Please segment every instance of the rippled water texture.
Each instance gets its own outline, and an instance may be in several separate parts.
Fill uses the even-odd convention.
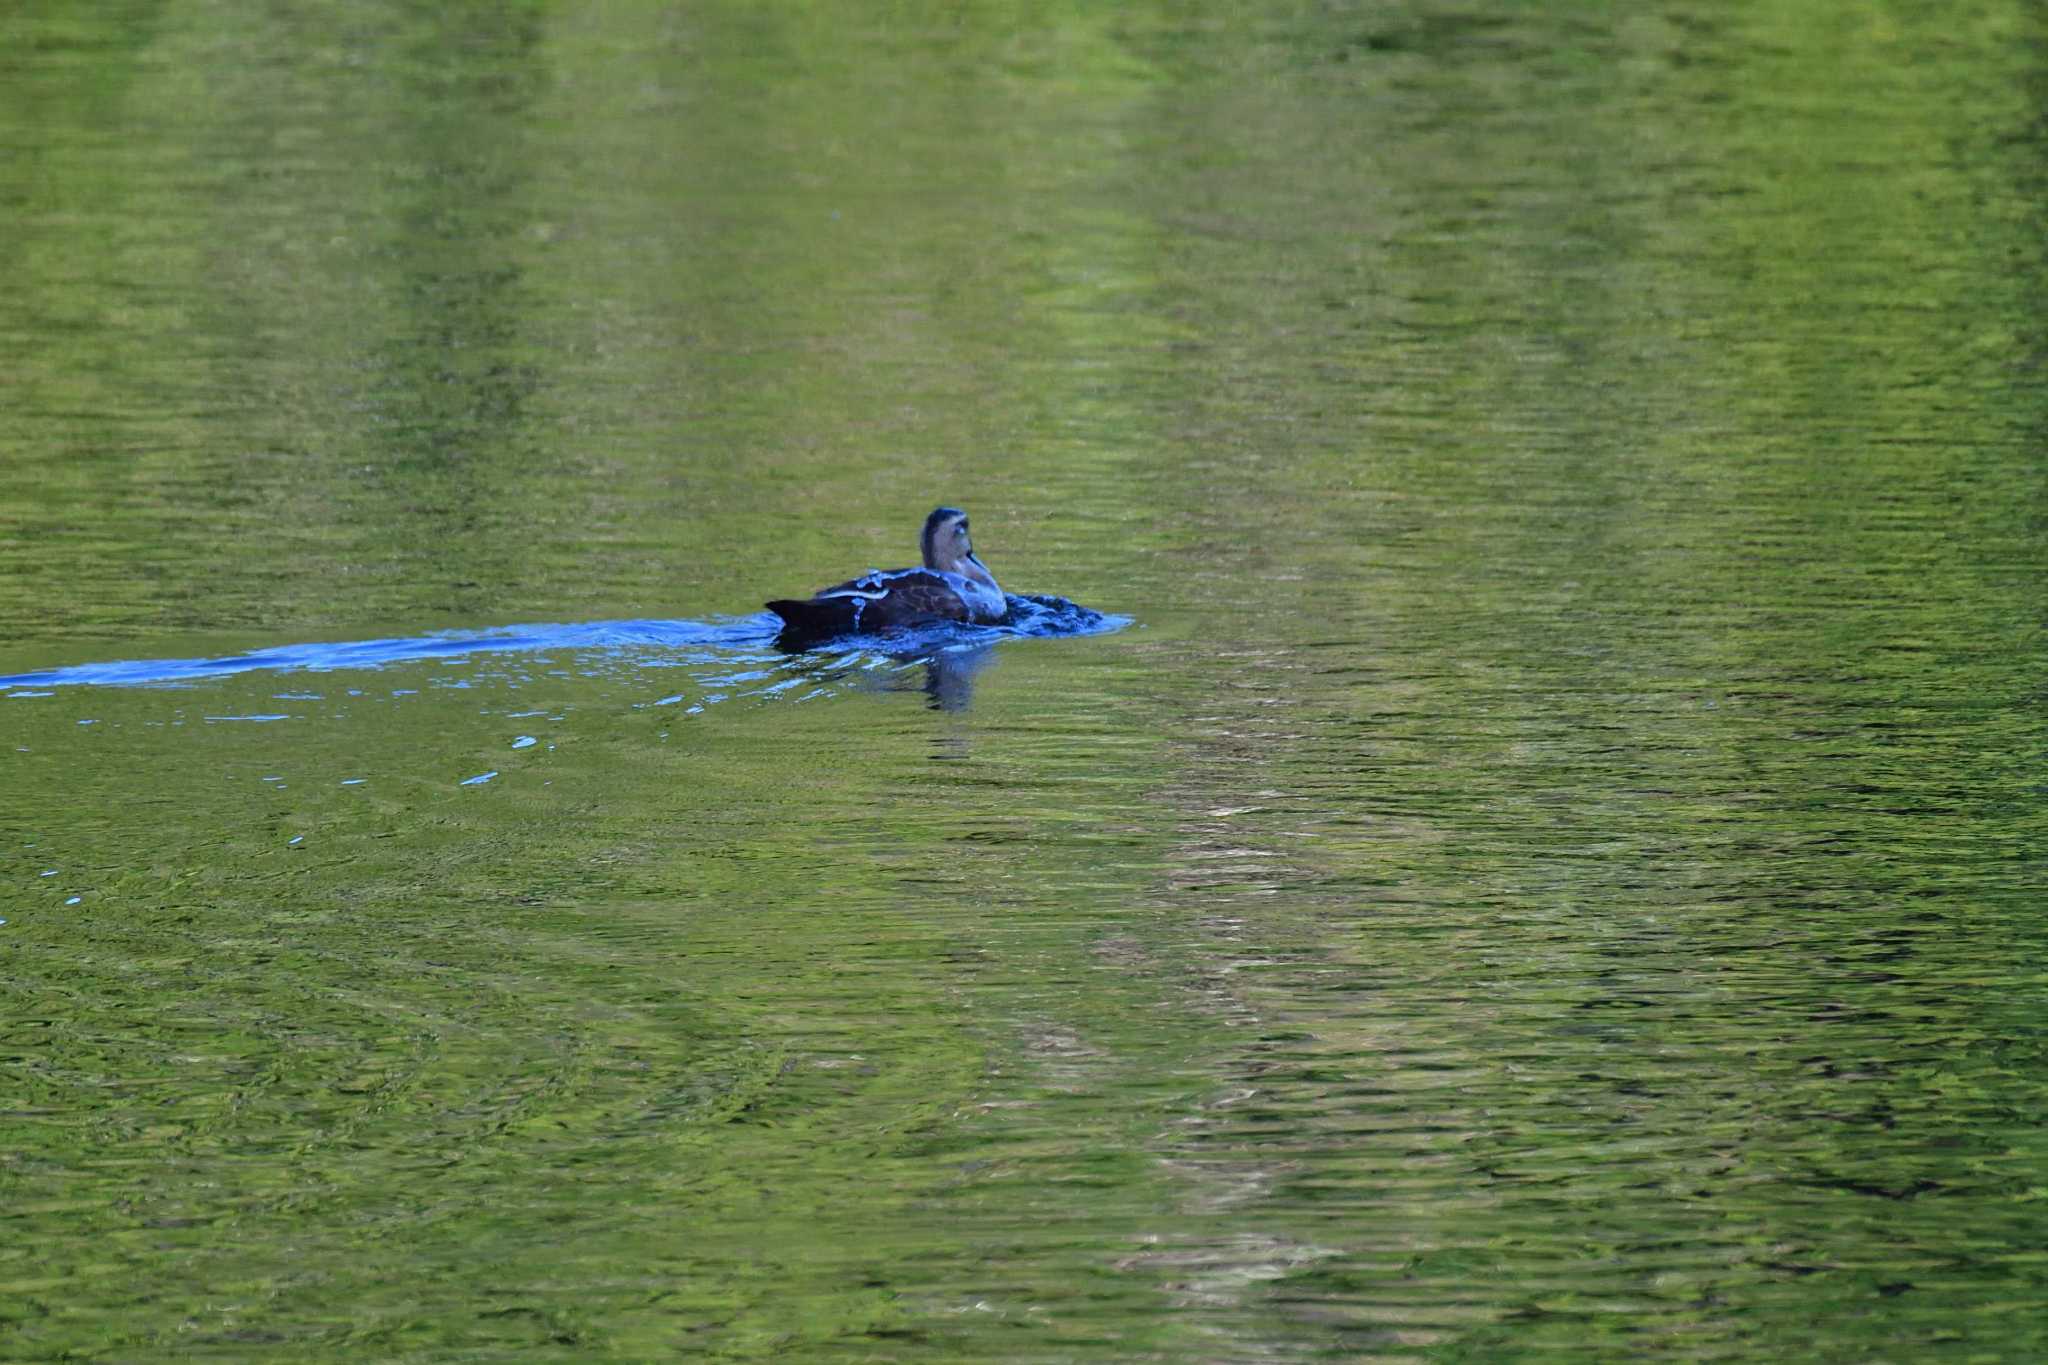
[[[2033,1360],[2048,1354],[2048,1061],[2043,1060],[2048,556],[2043,15],[2031,4],[1467,3],[316,5],[23,2],[0,13],[0,1359]],[[1004,586],[1108,616],[777,652],[762,602],[912,559],[925,513],[959,504]]]

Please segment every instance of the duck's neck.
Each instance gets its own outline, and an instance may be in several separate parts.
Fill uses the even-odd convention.
[[[985,585],[999,595],[1003,592],[992,574],[976,556],[970,553],[943,564],[928,562],[928,567],[937,568]]]
[[[975,556],[968,556],[965,567],[965,576],[973,580],[984,584],[1000,597],[1002,590],[990,571]]]

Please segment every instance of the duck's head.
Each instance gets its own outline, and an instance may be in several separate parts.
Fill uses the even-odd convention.
[[[920,538],[924,567],[957,574],[1000,589],[992,575],[974,552],[971,541],[967,513],[957,508],[941,506],[930,512]]]

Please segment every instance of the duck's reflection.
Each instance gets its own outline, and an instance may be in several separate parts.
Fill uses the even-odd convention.
[[[981,646],[941,652],[924,658],[923,690],[931,709],[949,712],[965,711],[972,701],[975,676],[992,663],[995,651],[989,646]]]
[[[971,707],[975,677],[996,657],[991,643],[937,649],[871,649],[854,651],[826,660],[823,667],[803,670],[810,681],[831,690],[849,687],[861,690],[888,692],[922,691],[930,709],[958,713]]]

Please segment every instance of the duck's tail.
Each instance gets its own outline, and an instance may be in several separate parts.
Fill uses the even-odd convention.
[[[855,632],[859,625],[857,607],[866,605],[863,600],[843,598],[819,598],[806,600],[771,600],[764,605],[781,618],[783,625],[776,642],[779,648],[801,650],[835,637]]]

